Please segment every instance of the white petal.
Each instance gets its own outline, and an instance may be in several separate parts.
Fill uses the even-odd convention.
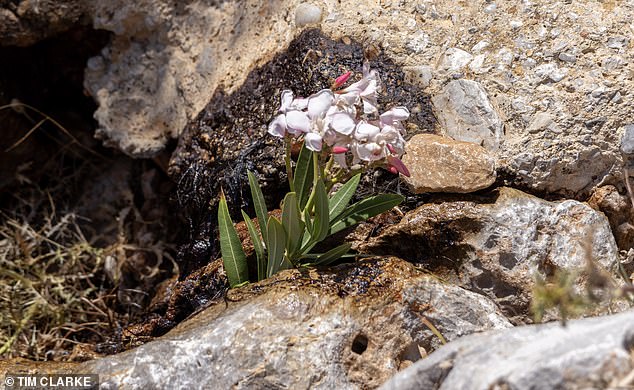
[[[305,144],[308,149],[314,151],[321,151],[322,145],[322,138],[319,134],[313,133],[307,133],[305,136]]]
[[[324,115],[333,103],[334,101],[334,95],[330,89],[324,89],[313,95],[308,98],[308,114],[310,118],[316,118]]]
[[[280,114],[269,124],[268,129],[268,133],[274,136],[279,137],[284,137],[286,133],[287,128],[287,124],[286,119],[284,114]]]
[[[369,80],[369,81],[366,87],[359,94],[363,97],[368,97],[376,94],[378,87],[376,80]]]
[[[356,125],[353,118],[348,114],[343,112],[334,113],[331,117],[331,122],[330,124],[333,129],[338,132],[345,135],[350,135],[354,130]]]
[[[367,141],[372,140],[379,134],[380,130],[378,127],[365,122],[360,122],[357,126],[355,130],[355,138],[360,141]]]
[[[293,100],[293,92],[290,90],[283,90],[281,94],[281,101],[280,112],[285,112],[289,109],[291,104]]]
[[[373,114],[378,112],[378,110],[377,105],[378,105],[375,97],[369,98],[371,97],[365,97],[361,100],[363,101],[363,105],[364,113],[367,114]]]
[[[346,158],[346,154],[344,153],[340,153],[342,154],[334,154],[333,156],[336,163],[341,167],[345,169],[348,169]]]
[[[292,110],[292,111],[287,112],[286,117],[287,126],[290,132],[291,130],[295,131],[292,133],[294,134],[298,131],[306,133],[310,130],[310,120],[305,112]]]
[[[353,151],[360,160],[367,161],[374,161],[383,158],[382,154],[382,148],[379,144],[373,143],[367,143],[361,144],[357,143],[353,149]]]
[[[293,100],[290,106],[292,108],[298,110],[304,110],[307,108],[308,104],[308,99],[306,98],[297,98]]]
[[[407,108],[399,106],[387,111],[380,115],[380,120],[382,124],[387,124],[392,125],[396,121],[400,121],[408,119],[410,114]]]
[[[327,145],[332,146],[335,142],[337,138],[337,136],[336,132],[331,129],[327,129],[329,130],[326,130],[323,136],[323,140]]]

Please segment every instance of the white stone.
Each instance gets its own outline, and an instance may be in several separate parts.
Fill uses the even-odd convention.
[[[455,47],[447,49],[441,58],[437,69],[448,72],[454,72],[459,71],[466,67],[473,58],[473,56],[467,52],[461,49]]]
[[[322,12],[321,8],[313,4],[309,3],[302,3],[297,6],[295,13],[295,22],[296,26],[301,27],[308,25],[320,23],[322,18]]]

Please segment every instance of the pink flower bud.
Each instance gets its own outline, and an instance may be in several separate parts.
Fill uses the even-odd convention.
[[[388,168],[391,172],[395,173],[392,169],[392,167],[393,169],[407,177],[410,177],[410,173],[406,166],[403,163],[399,158],[391,156],[387,156],[388,164]]]
[[[345,147],[339,146],[334,146],[332,149],[333,153],[336,154],[341,154],[346,153],[349,149]]]
[[[387,147],[389,151],[393,154],[397,154],[396,150],[395,149],[392,145],[388,143],[389,144],[386,144]]]
[[[347,72],[336,78],[336,79],[332,86],[332,89],[335,89],[341,87],[350,77],[352,73],[353,72],[349,71]]]
[[[388,169],[392,174],[398,174],[398,170],[393,166],[389,166]]]

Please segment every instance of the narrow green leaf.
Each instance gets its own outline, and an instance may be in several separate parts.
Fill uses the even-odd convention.
[[[267,228],[268,241],[267,244],[268,259],[267,272],[267,277],[270,277],[279,271],[280,268],[283,261],[285,247],[286,235],[283,227],[280,221],[273,217],[270,217],[268,221]]]
[[[254,250],[256,255],[257,265],[257,270],[258,280],[262,280],[266,278],[266,263],[264,249],[261,238],[256,229],[250,217],[242,210],[242,215],[250,235],[252,241],[254,246]]]
[[[317,180],[314,190],[315,190],[315,209],[312,240],[316,243],[321,241],[328,235],[328,231],[330,226],[329,221],[329,210],[328,197],[322,180]]]
[[[306,205],[310,192],[311,185],[313,180],[313,163],[312,152],[303,145],[300,151],[296,166],[294,177],[294,181],[295,189],[299,203],[300,210],[304,209]]]
[[[369,218],[377,215],[389,210],[403,201],[404,197],[397,194],[380,194],[372,197],[367,198],[352,205],[345,210],[340,216],[335,219],[330,228],[330,234],[333,234],[346,228],[352,226]]]
[[[304,222],[302,221],[298,203],[298,199],[296,193],[290,192],[285,197],[283,201],[282,212],[282,224],[287,235],[286,246],[288,256],[292,256],[299,248],[303,237],[304,227]]]
[[[292,263],[288,258],[287,256],[283,256],[283,258],[279,271],[293,268],[293,264]]]
[[[267,231],[267,217],[268,213],[262,192],[258,183],[258,181],[254,174],[250,171],[247,172],[253,202],[260,229],[264,242],[268,244]]]
[[[337,260],[347,253],[351,249],[351,244],[346,243],[336,247],[317,257],[314,262],[315,265],[327,265]]]
[[[332,221],[343,212],[353,196],[358,186],[360,179],[361,175],[357,174],[350,179],[338,190],[331,197],[329,201],[330,217],[330,221]]]
[[[236,230],[230,217],[229,212],[224,193],[222,193],[220,199],[218,211],[218,219],[220,243],[224,267],[231,287],[234,287],[248,281],[248,268],[245,254],[242,248],[241,243]]]

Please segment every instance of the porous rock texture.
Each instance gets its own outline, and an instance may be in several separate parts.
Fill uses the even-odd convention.
[[[336,268],[331,271],[303,270],[285,271],[264,282],[233,290],[228,294],[226,302],[221,301],[184,322],[163,337],[128,352],[75,365],[71,371],[99,373],[101,388],[233,388],[243,389],[276,387],[331,389],[376,388],[395,373],[438,347],[441,342],[425,323],[430,323],[448,340],[483,330],[509,328],[510,324],[487,298],[446,283],[397,258],[384,258]],[[0,365],[0,374],[20,366]]]
[[[403,1],[366,2],[361,8],[356,2],[327,0],[311,3],[322,9],[323,18],[318,27],[331,39],[352,39],[373,50],[378,49],[410,73],[409,81],[417,83],[433,96],[442,95],[447,82],[470,84],[482,91],[504,125],[504,136],[500,137],[498,120],[495,125],[501,168],[510,174],[514,182],[535,190],[571,196],[585,196],[597,184],[614,184],[621,180],[621,158],[617,145],[628,118],[634,117],[632,95],[630,22],[634,14],[633,4],[626,2],[597,2],[535,1],[518,4],[505,2]],[[132,5],[122,1],[100,2],[94,6],[91,17],[96,28],[113,31],[115,36],[111,44],[88,64],[85,85],[100,104],[96,116],[100,123],[99,134],[123,150],[135,156],[150,155],[161,149],[169,138],[177,136],[218,90],[230,93],[240,87],[251,70],[283,51],[302,30],[295,25],[294,15],[300,1],[276,1],[259,3],[247,1],[188,1],[175,4],[162,0],[148,0]],[[254,90],[260,105],[277,98]],[[306,53],[319,51],[320,47],[306,47]]]
[[[608,389],[630,388],[634,380],[634,362],[632,353],[634,349],[634,310],[617,315],[572,321],[565,326],[555,323],[536,326],[529,326],[468,336],[448,345],[396,375],[382,386],[380,390],[448,389]]]
[[[465,287],[484,294],[494,300],[514,322],[522,322],[528,312],[536,273],[544,276],[553,275],[557,270],[584,271],[590,259],[605,271],[611,269],[619,259],[618,250],[607,219],[603,214],[592,209],[586,204],[572,200],[549,202],[510,188],[503,187],[495,192],[477,199],[448,201],[423,205],[405,215],[400,223],[386,228],[379,236],[357,246],[362,252],[375,253],[390,253],[416,263],[420,263],[437,273]],[[580,278],[579,287],[587,278]]]

